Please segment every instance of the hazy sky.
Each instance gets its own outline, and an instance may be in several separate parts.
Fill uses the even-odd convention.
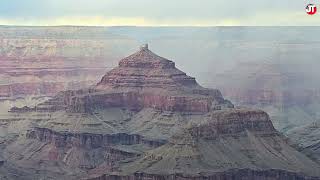
[[[0,24],[5,25],[104,25],[102,26],[114,25],[162,26],[172,25],[179,26],[204,26],[227,25],[320,25],[320,13],[312,16],[306,14],[305,7],[308,3],[315,3],[320,11],[320,1],[306,0],[208,0],[0,0]]]

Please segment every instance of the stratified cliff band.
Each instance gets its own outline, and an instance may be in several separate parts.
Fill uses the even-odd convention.
[[[80,178],[101,180],[108,179],[201,179],[252,180],[259,179],[264,180],[319,179],[320,166],[289,145],[286,138],[275,130],[267,114],[260,110],[241,108],[235,108],[231,102],[223,98],[219,90],[205,88],[199,85],[194,78],[189,76],[175,67],[175,63],[152,53],[145,44],[139,51],[121,60],[119,66],[106,73],[98,84],[87,89],[61,92],[51,99],[34,107],[12,108],[11,113],[16,118],[25,118],[30,123],[24,136],[19,137],[8,143],[3,154],[5,160],[2,166],[9,172],[15,167],[21,173],[14,178],[37,179],[42,178],[65,179],[76,179]]]

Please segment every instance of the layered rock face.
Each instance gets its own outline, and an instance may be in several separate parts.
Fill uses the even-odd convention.
[[[49,69],[39,62],[38,67],[20,68],[9,68],[5,66],[1,68],[6,70],[0,70],[0,76],[4,82],[0,82],[0,100],[9,100],[17,98],[24,98],[29,96],[40,97],[47,96],[51,97],[55,95],[59,92],[63,90],[84,88],[89,86],[95,83],[95,79],[103,74],[105,70],[104,68],[76,68],[78,67],[64,68],[54,67]]]
[[[293,143],[300,147],[301,151],[306,153],[315,159],[320,163],[319,148],[319,124],[320,116],[319,109],[320,91],[318,73],[312,69],[317,67],[318,63],[313,61],[309,55],[303,58],[276,59],[258,63],[254,62],[239,63],[236,67],[219,75],[214,83],[222,92],[224,96],[232,100],[235,104],[245,106],[260,108],[266,111],[270,116],[276,129],[283,133],[291,139]]]
[[[35,96],[52,96],[61,91],[65,90],[86,88],[96,83],[96,79],[101,77],[105,72],[106,68],[115,66],[118,58],[127,53],[115,48],[119,45],[128,47],[132,47],[137,45],[135,41],[127,37],[108,33],[106,28],[65,27],[8,27],[2,26],[0,30],[0,100],[5,99],[13,99],[18,97]],[[90,33],[90,38],[87,37]]]
[[[34,139],[44,142],[49,143],[57,147],[80,147],[93,148],[91,149],[98,148],[118,144],[130,145],[137,144],[145,144],[150,146],[157,147],[163,144],[163,141],[152,140],[154,141],[149,140],[145,140],[142,136],[135,134],[127,134],[123,133],[113,134],[106,134],[106,135],[86,133],[79,134],[75,133],[61,132],[57,132],[50,129],[42,128],[36,128],[26,134],[27,138]]]
[[[138,111],[144,108],[152,108],[164,111],[173,111],[206,113],[215,108],[228,107],[234,107],[231,103],[223,98],[219,90],[207,89],[200,86],[195,80],[176,68],[174,62],[160,57],[149,50],[147,46],[141,48],[138,52],[120,61],[119,66],[109,71],[95,87],[88,90],[70,91],[63,94],[64,97],[63,102],[69,112],[90,112],[95,105],[98,108],[123,107]],[[51,101],[55,101],[61,99],[61,95],[55,98]]]
[[[261,111],[253,110],[252,111],[237,109],[239,110],[231,110],[225,111],[219,111],[214,113],[208,114],[209,118],[204,124],[207,124],[204,126],[200,126],[192,128],[191,132],[193,136],[208,139],[213,139],[217,138],[221,135],[229,135],[240,134],[246,131],[261,133],[265,133],[266,134],[271,133],[271,134],[276,132],[268,116],[265,112]]]
[[[178,85],[189,86],[199,86],[196,82],[194,78],[188,76],[183,72],[175,68],[175,63],[171,61],[161,57],[155,54],[148,49],[148,45],[140,47],[140,51],[126,58],[122,59],[119,63],[119,67],[114,69],[106,74],[98,85],[99,86],[125,87],[144,88],[172,88],[176,89],[181,87]]]
[[[284,137],[274,129],[268,114],[260,110],[241,108],[235,108],[231,102],[223,98],[219,90],[203,88],[191,77],[176,68],[174,62],[158,56],[149,50],[146,44],[138,52],[119,61],[119,66],[106,73],[98,84],[88,89],[72,90],[61,92],[51,99],[34,107],[12,108],[10,113],[16,118],[23,118],[30,123],[26,128],[25,136],[15,137],[3,147],[3,156],[8,164],[5,169],[10,172],[14,169],[10,164],[18,166],[19,172],[33,172],[25,175],[26,179],[31,179],[33,173],[35,178],[72,179],[147,179],[237,179],[266,179],[270,180],[291,179],[320,179],[320,166],[315,163],[289,145]]]
[[[286,141],[273,127],[267,114],[262,111],[243,109],[225,110],[212,112],[198,124],[187,127],[170,138],[167,144],[146,152],[143,156],[139,156],[133,161],[128,161],[120,162],[114,172],[109,174],[96,177],[93,174],[90,179],[151,179],[169,178],[176,179],[231,179],[248,179],[252,180],[257,179],[318,179],[319,174],[313,167],[318,169],[319,165],[301,154],[293,148],[288,145]]]

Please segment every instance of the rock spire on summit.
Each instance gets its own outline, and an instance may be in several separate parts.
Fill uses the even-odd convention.
[[[140,50],[148,50],[148,44],[147,43],[140,46]]]

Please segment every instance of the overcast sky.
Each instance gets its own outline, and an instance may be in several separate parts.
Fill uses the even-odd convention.
[[[320,25],[320,1],[308,0],[209,0],[0,0],[0,25],[88,25],[95,26],[126,25],[149,26],[206,26],[229,25],[266,25],[270,26],[275,25]],[[318,7],[318,14],[311,16],[306,14],[305,9],[306,5],[314,2]]]

